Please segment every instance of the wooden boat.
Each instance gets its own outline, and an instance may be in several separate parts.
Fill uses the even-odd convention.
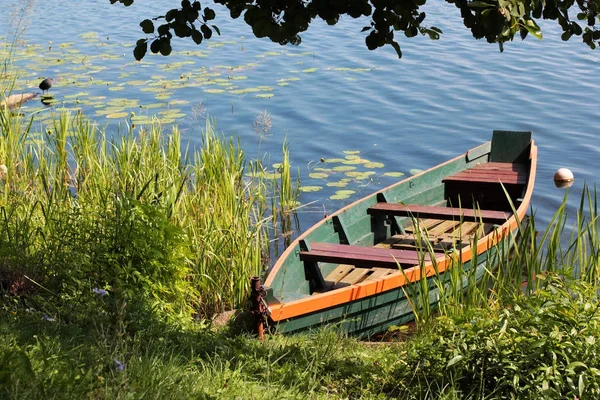
[[[344,332],[365,337],[415,319],[407,288],[412,282],[444,276],[453,266],[474,272],[479,279],[482,275],[487,258],[502,246],[510,245],[512,235],[528,209],[535,180],[537,149],[529,132],[494,131],[491,141],[474,148],[457,157],[354,202],[322,220],[298,237],[285,251],[268,274],[264,285],[269,325],[280,332],[294,332],[332,323]],[[435,284],[431,284],[430,302],[433,306],[438,300]]]

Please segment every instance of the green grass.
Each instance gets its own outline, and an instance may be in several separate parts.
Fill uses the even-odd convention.
[[[16,307],[0,317],[0,366],[0,396],[7,398],[235,398],[247,399],[280,398],[415,398],[596,398],[600,391],[600,344],[597,339],[600,334],[597,295],[587,283],[563,278],[554,273],[548,273],[540,290],[528,296],[521,296],[502,308],[475,308],[460,316],[436,318],[424,329],[407,341],[384,344],[368,344],[339,336],[335,331],[326,329],[316,333],[286,337],[278,335],[268,336],[264,343],[251,337],[231,335],[227,330],[213,331],[199,326],[183,331],[171,325],[156,325],[130,338],[118,339],[98,326],[69,325],[58,321],[42,321],[32,313]]]
[[[208,120],[204,131],[202,147],[193,153],[182,152],[181,136],[176,128],[167,133],[157,124],[135,134],[129,128],[115,137],[97,128],[83,116],[63,114],[55,118],[52,126],[41,128],[32,116],[30,120],[2,109],[0,115],[0,158],[2,166],[0,182],[0,285],[3,294],[35,302],[35,310],[66,321],[86,321],[90,310],[101,309],[107,323],[133,330],[144,319],[188,323],[194,318],[209,318],[216,313],[241,306],[247,297],[250,276],[260,275],[267,264],[270,232],[278,228],[273,222],[281,209],[287,215],[296,194],[289,182],[289,159],[284,148],[284,166],[275,179],[247,173],[247,160],[239,144],[216,133]],[[282,191],[278,180],[286,184]],[[106,291],[106,296],[98,295],[98,291]]]

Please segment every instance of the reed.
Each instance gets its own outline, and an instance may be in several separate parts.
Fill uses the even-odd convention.
[[[181,135],[176,128],[167,134],[158,122],[136,133],[130,126],[112,136],[80,115],[60,114],[50,125],[39,129],[34,117],[28,118],[0,109],[0,277],[1,290],[17,296],[33,292],[50,296],[52,300],[45,302],[46,312],[66,318],[82,317],[99,304],[98,292],[108,295],[101,302],[110,318],[147,315],[170,319],[189,320],[190,316],[209,317],[215,313],[242,305],[246,298],[250,276],[259,275],[265,267],[269,246],[269,230],[274,219],[264,205],[266,198],[278,196],[280,205],[294,204],[294,192],[288,175],[280,178],[286,187],[280,190],[270,178],[247,175],[247,160],[238,142],[224,137],[215,131],[213,122],[207,119],[201,147],[197,151],[182,150]],[[284,158],[282,170],[289,174],[289,158]]]
[[[524,221],[519,221],[518,228],[496,248],[486,254],[486,260],[472,259],[469,268],[464,268],[456,259],[447,273],[439,273],[434,262],[435,275],[427,279],[422,279],[406,289],[405,293],[409,299],[419,325],[426,328],[436,315],[455,317],[467,314],[473,309],[500,309],[514,302],[518,297],[531,295],[546,287],[545,275],[557,274],[575,279],[600,290],[600,243],[596,188],[591,189],[585,185],[575,217],[567,214],[567,194],[544,231],[538,233],[534,213]],[[417,242],[422,244],[423,250],[434,256],[429,240],[424,237]],[[434,312],[431,303],[439,299]],[[570,233],[566,228],[570,221],[572,226]],[[461,249],[453,249],[454,253],[459,254]],[[483,268],[474,268],[482,262]],[[417,235],[427,235],[426,231]]]

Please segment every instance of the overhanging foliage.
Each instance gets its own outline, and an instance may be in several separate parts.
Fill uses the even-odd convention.
[[[440,29],[426,24],[426,14],[422,9],[427,0],[214,0],[229,9],[231,18],[236,19],[242,16],[257,38],[267,37],[277,43],[298,45],[301,41],[300,33],[305,31],[317,17],[334,26],[345,14],[353,18],[368,17],[371,22],[361,30],[366,34],[365,43],[370,50],[390,44],[401,58],[402,54],[396,32],[401,32],[408,38],[422,34],[436,41],[442,33]],[[466,28],[470,29],[475,39],[485,38],[489,43],[498,43],[501,51],[505,42],[512,40],[517,35],[524,39],[530,34],[538,38],[542,38],[542,31],[535,20],[546,19],[557,21],[563,32],[561,39],[568,40],[573,36],[579,36],[590,48],[595,49],[600,39],[600,31],[595,28],[600,8],[600,0],[445,0],[458,8]],[[214,32],[220,34],[219,27],[210,23],[215,17],[215,11],[209,7],[203,7],[199,1],[182,0],[179,8],[170,9],[163,15],[143,20],[140,25],[144,34],[149,35],[137,41],[134,51],[135,59],[140,60],[146,55],[149,44],[151,52],[169,56],[172,50],[171,41],[173,37],[191,37],[196,44],[211,38]],[[113,4],[117,2],[130,6],[135,0],[110,0]]]

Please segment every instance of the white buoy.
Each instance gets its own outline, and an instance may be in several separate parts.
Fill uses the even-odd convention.
[[[554,180],[556,187],[563,188],[571,187],[574,181],[574,177],[573,172],[566,168],[561,168],[559,169],[558,169],[554,176]]]

